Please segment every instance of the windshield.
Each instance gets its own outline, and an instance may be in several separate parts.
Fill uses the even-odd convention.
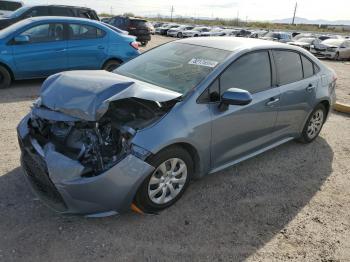
[[[7,11],[14,11],[16,10],[22,6],[22,4],[18,2],[6,1],[0,1],[0,10]]]
[[[23,6],[25,7],[22,7],[13,12],[11,15],[7,16],[9,18],[16,18],[20,16],[25,12],[31,8],[27,6]]]
[[[178,92],[178,93],[185,94],[196,86],[217,66],[221,63],[229,56],[231,52],[223,50],[212,48],[180,43],[168,43],[143,54],[128,62],[116,69],[114,73],[120,74],[129,77],[149,83]]]
[[[345,40],[339,39],[330,39],[323,41],[323,44],[325,44],[339,47],[344,41]]]

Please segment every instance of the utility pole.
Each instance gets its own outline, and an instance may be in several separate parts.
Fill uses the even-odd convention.
[[[113,6],[110,7],[110,12],[113,17]]]
[[[297,2],[296,2],[294,10],[293,20],[292,21],[292,25],[296,24],[295,23],[295,19],[297,8]]]
[[[171,6],[171,11],[170,9],[171,13],[171,21],[173,21],[173,18],[174,8],[175,7]]]
[[[239,26],[239,9],[237,12],[237,26]]]

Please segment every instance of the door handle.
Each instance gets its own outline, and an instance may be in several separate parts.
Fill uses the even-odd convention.
[[[312,92],[314,90],[315,86],[314,85],[310,83],[306,89],[307,92]]]
[[[278,98],[273,97],[271,98],[270,99],[266,104],[266,106],[273,106],[274,104],[279,102],[281,100]]]

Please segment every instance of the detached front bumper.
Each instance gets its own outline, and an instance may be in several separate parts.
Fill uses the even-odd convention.
[[[55,150],[54,145],[49,143],[42,149],[35,139],[31,138],[27,126],[28,116],[22,120],[17,129],[19,142],[21,150],[21,163],[26,177],[39,197],[50,207],[61,213],[68,214],[82,214],[90,216],[104,216],[123,213],[129,210],[137,190],[143,181],[155,168],[135,156],[130,154],[107,171],[97,176],[91,177],[82,177],[86,168],[77,161],[69,158]]]

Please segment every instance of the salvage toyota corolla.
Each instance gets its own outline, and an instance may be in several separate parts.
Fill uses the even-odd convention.
[[[25,175],[41,198],[53,208],[63,213],[84,214],[90,216],[104,216],[126,212],[132,205],[145,212],[157,212],[175,203],[183,194],[191,179],[198,178],[218,171],[293,139],[308,143],[317,137],[333,105],[336,74],[303,49],[279,43],[252,39],[218,38],[187,39],[169,43],[154,49],[126,63],[111,73],[103,71],[75,71],[59,73],[48,78],[43,84],[40,95],[29,114],[18,125],[18,136],[22,154],[21,159]]]

